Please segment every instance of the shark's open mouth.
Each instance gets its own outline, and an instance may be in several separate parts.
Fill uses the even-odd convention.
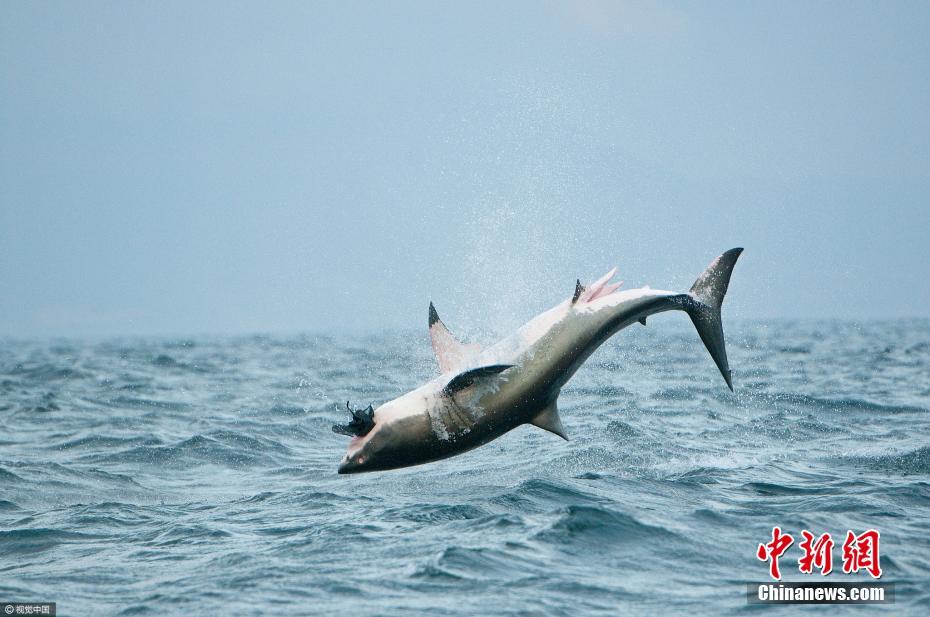
[[[368,434],[374,427],[375,423],[373,418],[374,412],[372,405],[369,405],[366,409],[356,410],[351,409],[348,400],[345,405],[352,417],[349,423],[344,425],[336,424],[332,425],[332,430],[336,433],[352,437],[362,437]]]

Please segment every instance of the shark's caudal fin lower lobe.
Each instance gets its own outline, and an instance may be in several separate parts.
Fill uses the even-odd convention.
[[[743,249],[734,248],[717,257],[697,279],[688,293],[689,301],[685,303],[685,307],[701,338],[732,392],[733,388],[727,357],[721,318],[721,306],[728,287],[733,268]]]

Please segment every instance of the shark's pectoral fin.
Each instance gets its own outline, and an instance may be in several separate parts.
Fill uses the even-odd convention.
[[[443,393],[450,396],[473,385],[480,380],[496,375],[514,366],[501,364],[485,366],[469,370],[459,374],[449,381],[443,389]]]
[[[558,413],[556,401],[553,401],[532,419],[530,423],[542,429],[550,432],[568,441],[568,439]]]
[[[648,325],[647,324],[645,315],[638,320],[640,324],[641,324],[644,326]]]
[[[480,346],[475,344],[464,344],[458,341],[449,331],[439,317],[437,312],[431,301],[429,308],[429,330],[432,346],[442,373],[454,371],[464,364],[467,359],[480,351]]]

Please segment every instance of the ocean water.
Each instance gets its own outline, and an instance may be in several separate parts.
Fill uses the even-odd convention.
[[[841,542],[846,530],[879,529],[883,580],[896,583],[896,605],[866,609],[897,614],[930,614],[930,320],[871,322],[726,322],[736,393],[729,393],[687,320],[663,316],[619,333],[593,356],[563,391],[559,405],[571,442],[525,426],[475,451],[438,463],[391,472],[346,476],[335,473],[348,441],[329,428],[345,419],[345,399],[358,406],[386,401],[428,379],[435,371],[425,331],[373,336],[276,336],[2,342],[0,354],[0,601],[56,601],[61,615],[319,614],[326,615],[507,615],[740,614],[797,610],[747,605],[745,582],[767,580],[767,566],[754,555],[776,524],[799,538],[801,529],[830,533]],[[786,580],[799,580],[797,543],[780,562]],[[843,575],[836,564],[831,581],[871,580],[867,575]]]

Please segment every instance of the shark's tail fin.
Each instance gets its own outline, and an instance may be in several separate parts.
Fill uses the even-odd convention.
[[[728,287],[733,267],[743,250],[742,248],[734,248],[717,257],[697,279],[688,293],[690,300],[685,307],[700,336],[730,389],[733,390],[731,375],[728,363],[721,319],[721,305]]]

